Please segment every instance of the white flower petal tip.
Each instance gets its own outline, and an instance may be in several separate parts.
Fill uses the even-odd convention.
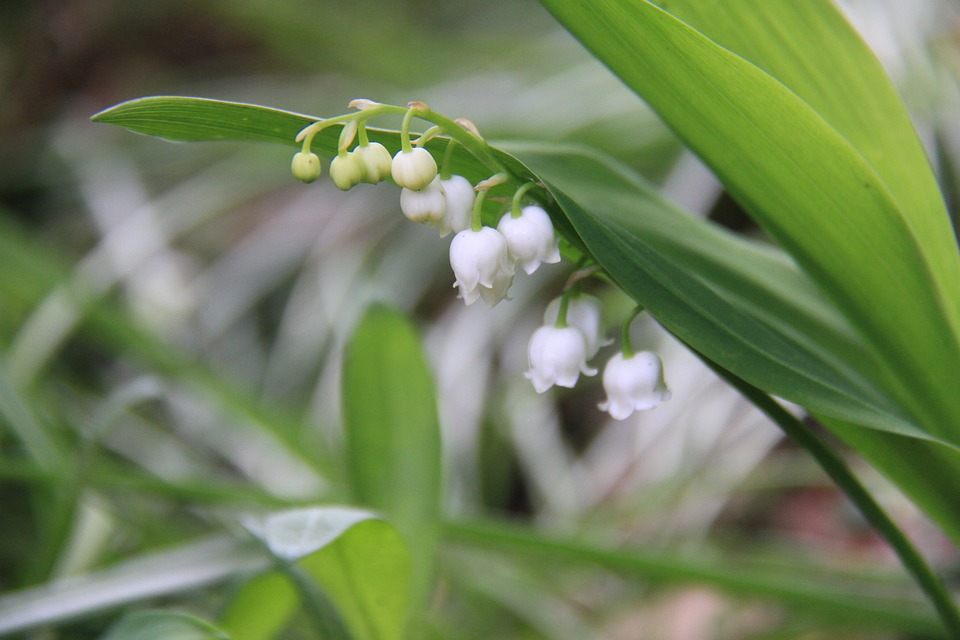
[[[523,268],[526,273],[531,274],[543,263],[555,263],[560,261],[558,242],[549,215],[539,206],[532,205],[523,208],[520,216],[514,219],[511,213],[504,214],[498,225],[498,229],[505,237],[511,257]]]
[[[651,410],[670,399],[672,394],[667,388],[664,380],[662,363],[658,355],[652,352],[646,351],[634,354],[631,358],[625,358],[622,353],[616,354],[606,365],[603,375],[603,385],[608,398],[597,406],[602,410],[607,411],[615,420],[624,420],[637,411]]]
[[[588,294],[579,293],[569,299],[567,310],[566,324],[577,328],[582,332],[586,341],[586,355],[588,360],[593,358],[601,347],[611,343],[613,341],[602,339],[602,306],[599,299]],[[544,325],[555,325],[559,311],[561,298],[557,297],[549,303],[544,314]]]
[[[585,338],[581,332],[575,327],[560,328],[549,325],[538,328],[531,338],[528,348],[529,370],[523,375],[532,382],[537,393],[543,393],[555,385],[570,388],[574,387],[581,374],[591,376],[596,374],[597,370],[587,366]]]
[[[437,224],[443,219],[447,210],[447,200],[439,177],[435,177],[433,181],[421,190],[415,190],[403,188],[401,192],[400,204],[403,214],[410,220],[415,222]]]
[[[427,186],[437,176],[437,164],[433,157],[426,149],[419,147],[414,147],[410,152],[399,151],[393,158],[391,165],[391,174],[394,180],[399,186],[414,190],[420,190]]]
[[[445,237],[451,232],[460,232],[470,228],[472,219],[472,211],[476,193],[468,180],[462,176],[454,175],[447,179],[441,181],[446,197],[446,214],[436,225],[441,237]]]
[[[451,243],[449,252],[451,265],[456,277],[454,285],[459,288],[459,296],[468,306],[481,297],[491,308],[506,298],[514,277],[514,267],[509,258],[505,241],[500,233],[489,227],[484,227],[479,231],[465,230],[458,233]]]

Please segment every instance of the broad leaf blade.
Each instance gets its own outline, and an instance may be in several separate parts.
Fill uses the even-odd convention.
[[[301,591],[305,604],[323,630],[332,637],[354,638],[358,640],[401,639],[406,623],[409,604],[410,578],[409,552],[403,540],[394,528],[371,512],[349,508],[325,507],[294,510],[272,514],[261,520],[248,523],[249,530],[262,540],[271,553],[294,569],[289,573]],[[285,609],[288,603],[281,601],[278,605]],[[336,612],[329,608],[330,602],[336,606]],[[345,621],[349,633],[342,627]]]
[[[431,588],[436,540],[438,533],[442,478],[439,422],[435,386],[415,328],[402,314],[382,305],[374,305],[366,312],[345,352],[343,379],[343,402],[348,470],[354,495],[361,503],[386,512],[407,539],[413,553],[415,596],[422,605]]]
[[[937,264],[936,273],[955,278],[946,290],[957,290],[960,273],[957,250],[946,209],[928,159],[904,105],[876,57],[830,0],[726,0],[722,1],[669,0],[656,3],[719,44],[739,54],[782,82],[806,102],[857,149],[882,178],[896,199],[933,264]]]
[[[857,150],[801,98],[770,75],[649,2],[543,0],[545,5],[596,55],[652,105],[677,134],[711,166],[732,193],[828,295],[877,354],[885,377],[883,389],[911,412],[929,433],[955,440],[960,403],[953,381],[959,377],[960,349],[944,300],[956,294],[944,288],[954,279],[939,275],[940,265],[931,263],[891,190]]]

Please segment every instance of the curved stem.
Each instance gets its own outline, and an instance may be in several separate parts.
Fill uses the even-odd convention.
[[[950,637],[960,638],[960,612],[941,579],[927,563],[917,549],[853,474],[841,458],[822,441],[819,437],[765,393],[698,353],[699,357],[720,376],[734,387],[779,426],[788,437],[811,454],[821,467],[851,501],[862,515],[887,542],[935,608]]]
[[[452,177],[452,173],[450,167],[452,163],[453,152],[458,144],[456,140],[450,139],[445,150],[440,169],[440,174],[441,180],[447,180]]]
[[[511,218],[518,218],[521,216],[522,212],[520,204],[524,195],[532,188],[537,185],[532,182],[525,182],[515,191],[511,204]]]
[[[625,320],[621,326],[621,351],[625,359],[633,358],[634,354],[630,337],[630,328],[635,318],[645,310],[643,306],[638,305]]]
[[[405,112],[400,131],[401,143],[401,148],[404,153],[408,153],[412,152],[412,145],[410,140],[409,129],[413,117],[419,113],[418,109],[411,107]]]
[[[570,299],[578,293],[578,287],[573,287],[564,291],[561,296],[557,317],[555,324],[556,328],[567,328],[567,315]]]
[[[455,140],[482,163],[493,173],[507,173],[506,169],[497,159],[489,145],[481,138],[455,121],[428,108],[418,113],[418,117],[436,124],[442,127],[446,135]]]
[[[472,212],[472,222],[471,227],[472,231],[477,232],[481,231],[482,227],[482,211],[483,203],[487,194],[487,190],[482,189],[477,191]]]

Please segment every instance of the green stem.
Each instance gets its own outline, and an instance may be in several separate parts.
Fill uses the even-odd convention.
[[[487,194],[486,190],[478,190],[475,199],[472,211],[472,222],[471,227],[472,231],[477,232],[481,231],[482,227],[482,207]]]
[[[453,152],[458,144],[456,140],[450,139],[445,150],[440,169],[440,174],[441,180],[448,180],[453,176],[450,167],[452,163]]]
[[[523,196],[532,188],[537,185],[532,182],[526,182],[518,188],[514,194],[511,204],[511,218],[518,218],[521,216],[522,212],[520,205]]]
[[[629,359],[633,357],[634,353],[631,342],[630,335],[630,328],[635,318],[645,310],[643,306],[638,305],[625,320],[621,326],[621,351],[625,359]]]
[[[828,475],[847,496],[863,516],[891,546],[905,568],[911,575],[934,606],[951,638],[960,638],[960,612],[939,576],[930,567],[916,548],[858,480],[840,457],[807,427],[772,399],[769,395],[699,354],[702,360],[778,425],[789,438],[810,453]]]
[[[567,315],[570,298],[578,293],[578,287],[573,287],[564,291],[561,297],[557,317],[555,324],[556,328],[567,328]]]
[[[413,117],[420,113],[418,109],[410,107],[406,111],[401,126],[400,134],[401,140],[401,148],[404,153],[410,153],[413,149],[410,139],[409,129]]]
[[[507,171],[496,157],[491,148],[484,140],[455,121],[428,108],[418,113],[419,117],[442,127],[446,135],[455,140],[460,144],[489,170],[493,173],[506,173]]]
[[[366,129],[366,123],[363,121],[358,121],[357,124],[358,144],[362,147],[366,147],[369,143],[368,135]]]

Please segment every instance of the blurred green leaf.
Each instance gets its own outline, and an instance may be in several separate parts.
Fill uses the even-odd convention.
[[[373,305],[366,311],[345,351],[342,388],[347,460],[351,487],[358,502],[386,512],[409,542],[413,559],[415,606],[424,606],[432,587],[435,550],[438,533],[442,480],[440,432],[435,385],[415,327],[404,315],[383,305]]]
[[[186,614],[160,611],[135,611],[125,616],[108,631],[105,635],[101,636],[101,640],[229,640],[230,636],[203,620]]]
[[[219,626],[225,630],[233,640],[266,640],[277,637],[294,614],[300,602],[298,593],[288,577],[280,572],[274,571],[257,575],[248,580],[234,593],[219,620]]]
[[[249,540],[242,541],[223,536],[187,542],[170,549],[138,555],[103,570],[85,575],[62,579],[20,591],[3,594],[0,598],[0,636],[59,622],[72,618],[91,615],[132,602],[190,591],[245,572],[262,570],[268,567],[271,559],[261,546]]]
[[[809,564],[780,562],[742,555],[732,559],[726,554],[719,556],[703,550],[687,555],[659,547],[655,550],[642,548],[620,549],[580,540],[558,537],[515,525],[481,521],[447,523],[445,538],[453,544],[515,555],[518,562],[541,564],[548,561],[566,569],[579,565],[599,566],[622,575],[659,584],[696,584],[707,585],[729,594],[775,602],[824,620],[890,632],[899,631],[920,634],[924,637],[944,637],[944,630],[932,609],[923,601],[904,595],[904,588],[892,593],[886,585],[877,584],[874,576],[844,574],[835,569],[818,570]],[[899,586],[909,589],[913,586],[900,582]]]
[[[409,606],[410,572],[409,553],[403,539],[392,526],[368,511],[334,507],[281,511],[247,526],[276,557],[294,569],[290,575],[301,590],[306,606],[313,609],[314,617],[321,616],[322,631],[332,638],[355,638],[359,640],[389,640],[402,638]],[[288,602],[282,598],[273,603],[275,608],[267,614],[273,619],[272,627],[277,626],[278,611],[288,610]],[[313,591],[305,578],[316,582],[323,591]],[[327,596],[337,610],[329,609]],[[343,628],[344,621],[350,631]]]
[[[918,235],[889,186],[856,148],[804,101],[775,78],[649,2],[543,0],[561,22],[661,115],[670,127],[710,165],[734,196],[793,257],[850,321],[876,355],[884,391],[910,412],[928,433],[957,444],[960,395],[955,392],[960,356],[956,259],[944,261],[941,250],[925,248],[928,233]],[[915,215],[937,216],[936,209]],[[884,148],[882,152],[894,154],[900,150]]]

